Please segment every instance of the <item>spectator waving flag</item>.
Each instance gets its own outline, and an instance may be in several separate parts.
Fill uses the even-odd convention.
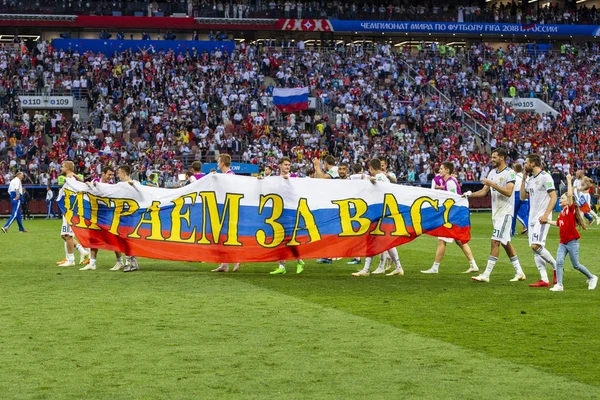
[[[293,112],[308,109],[308,87],[304,87],[300,88],[273,88],[273,103],[280,111],[287,112]]]

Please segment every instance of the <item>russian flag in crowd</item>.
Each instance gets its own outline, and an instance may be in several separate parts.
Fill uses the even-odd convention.
[[[300,88],[273,88],[273,103],[280,111],[287,112],[293,112],[308,109],[308,95],[309,91],[307,86]]]

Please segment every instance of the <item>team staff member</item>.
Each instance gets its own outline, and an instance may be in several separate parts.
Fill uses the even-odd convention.
[[[22,184],[22,180],[24,176],[23,172],[18,171],[16,175],[10,182],[8,190],[10,197],[12,208],[11,214],[6,224],[2,228],[2,230],[5,234],[16,219],[20,232],[27,232],[23,226],[22,221],[21,207],[22,203],[23,189]]]

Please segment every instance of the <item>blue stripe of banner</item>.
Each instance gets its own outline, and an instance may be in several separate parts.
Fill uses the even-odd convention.
[[[265,223],[265,219],[271,216],[272,208],[264,207],[262,215],[258,214],[258,206],[240,206],[238,236],[255,236],[258,230],[264,230],[269,234],[271,228]],[[341,223],[338,208],[326,209],[311,210],[319,231],[321,235],[338,235],[341,230]],[[420,214],[422,219],[421,225],[424,231],[429,231],[444,225],[444,207],[440,206],[438,212],[430,207],[423,207]],[[189,208],[192,227],[186,226],[186,222],[182,220],[182,233],[190,233],[195,226],[200,231],[203,221],[203,204],[186,205],[181,213],[185,213]],[[470,226],[470,216],[468,208],[454,205],[451,209],[449,215],[449,221],[454,225],[460,227]],[[283,215],[276,221],[284,225],[287,235],[291,235],[296,221],[296,210],[284,209]],[[161,230],[171,230],[172,222],[171,213],[174,206],[170,205],[162,208],[160,212]],[[114,214],[112,210],[101,203],[98,215],[98,223],[102,226],[110,226]],[[142,218],[144,210],[138,210],[135,214],[121,218],[120,227],[126,227],[135,228]],[[364,216],[374,222],[378,222],[382,215],[383,204],[374,204],[369,206]],[[410,216],[410,207],[401,205],[399,209],[404,219],[406,227],[412,227],[413,223]],[[84,201],[84,218],[89,220],[91,215],[89,202]],[[227,232],[228,215],[226,215],[224,228],[222,234]],[[386,218],[383,222],[384,226],[392,224],[393,220]],[[219,204],[218,209],[221,216],[223,212],[223,205]],[[208,220],[208,232],[213,231]],[[302,230],[304,221],[301,220],[299,228]],[[59,204],[64,211],[64,204],[62,200]],[[355,223],[353,228],[358,229],[359,223]]]

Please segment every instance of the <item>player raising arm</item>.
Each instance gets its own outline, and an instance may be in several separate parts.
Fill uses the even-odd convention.
[[[548,221],[549,224],[559,227],[560,242],[557,253],[557,269],[557,283],[549,290],[554,292],[563,291],[563,266],[567,253],[569,254],[571,261],[573,267],[588,278],[588,289],[593,291],[596,287],[598,282],[598,277],[590,273],[588,269],[579,262],[579,240],[580,236],[577,230],[577,226],[585,230],[586,228],[582,217],[577,205],[574,201],[574,193],[571,174],[566,176],[568,189],[567,193],[563,194],[560,199],[560,206],[562,210],[556,222],[552,221]]]
[[[530,287],[549,287],[550,285],[546,269],[546,263],[550,264],[554,270],[554,276],[556,281],[556,262],[548,250],[544,247],[548,231],[547,224],[551,219],[552,215],[552,211],[556,203],[557,197],[553,181],[550,175],[543,171],[540,156],[536,154],[531,154],[526,157],[526,161],[524,167],[524,174],[520,192],[521,200],[530,199],[530,208],[528,234],[529,244],[534,253],[534,259],[540,275],[540,280],[534,284],[530,284]]]

